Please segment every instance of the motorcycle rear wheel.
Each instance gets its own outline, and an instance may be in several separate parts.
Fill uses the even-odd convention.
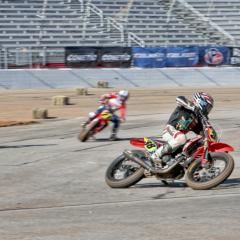
[[[128,160],[124,154],[122,154],[113,161],[108,168],[105,175],[105,181],[109,187],[114,188],[127,188],[135,184],[141,180],[144,176],[144,168],[136,164],[138,166],[124,165],[124,163]],[[145,154],[140,150],[133,150],[132,152],[137,155],[144,158]],[[134,163],[130,161],[130,163]]]
[[[216,153],[211,153],[211,155],[213,162],[212,166],[207,170],[208,172],[216,170],[217,172],[217,168],[213,164],[217,161],[221,161],[225,163],[225,165],[223,169],[219,174],[212,178],[205,180],[207,181],[201,180],[201,171],[204,171],[201,165],[201,159],[199,159],[193,162],[189,167],[186,173],[185,178],[187,185],[193,189],[198,190],[207,190],[213,188],[217,186],[226,180],[231,174],[234,168],[234,161],[232,157],[228,154],[223,152],[214,152]],[[207,174],[203,178],[205,177],[205,179],[209,177]]]

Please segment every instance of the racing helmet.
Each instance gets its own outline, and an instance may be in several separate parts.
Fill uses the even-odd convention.
[[[212,97],[207,93],[203,92],[195,92],[193,96],[193,104],[200,109],[205,116],[209,116],[208,115],[213,107],[214,103],[214,101]]]
[[[129,94],[128,90],[120,90],[118,93],[118,95],[121,101],[125,101],[129,98]]]

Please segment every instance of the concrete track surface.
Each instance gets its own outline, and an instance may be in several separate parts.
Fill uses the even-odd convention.
[[[159,135],[172,109],[162,111],[160,107],[153,112],[139,111],[135,114],[129,113],[128,121],[123,124],[119,134],[121,141],[112,142],[108,141],[109,129],[99,134],[96,139],[82,144],[76,139],[81,119],[55,119],[47,120],[42,124],[4,128],[0,129],[0,239],[5,240],[122,240],[137,239],[141,240],[156,239],[170,240],[174,239],[187,240],[199,239],[218,240],[240,240],[240,170],[239,151],[240,121],[239,94],[234,94],[234,102],[229,95],[218,101],[216,108],[211,117],[212,121],[222,130],[222,141],[234,146],[237,150],[232,154],[236,162],[235,170],[229,179],[217,188],[206,191],[196,191],[189,188],[184,184],[184,180],[180,180],[165,186],[158,180],[154,178],[144,179],[133,187],[126,189],[111,189],[105,184],[104,177],[106,169],[113,159],[119,155],[125,148],[132,148],[128,141],[131,137],[154,136]],[[174,99],[173,95],[169,98]]]

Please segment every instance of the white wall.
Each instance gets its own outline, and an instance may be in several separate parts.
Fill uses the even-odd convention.
[[[170,68],[148,69],[138,69],[134,68],[130,69],[37,69],[25,70],[21,69],[11,70],[0,70],[0,89],[35,89],[64,88],[87,87],[94,87],[99,79],[109,81],[109,87],[116,87],[132,88],[137,87],[148,87],[152,88],[157,87],[182,87],[205,86],[240,86],[240,68],[234,67],[216,67],[214,68]]]

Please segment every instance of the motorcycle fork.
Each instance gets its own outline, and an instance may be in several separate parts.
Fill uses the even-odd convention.
[[[208,164],[212,162],[212,159],[210,154],[209,153],[209,149],[208,151],[209,145],[209,141],[207,140],[205,140],[204,145],[204,149],[202,154],[201,165],[202,167],[206,167]]]

